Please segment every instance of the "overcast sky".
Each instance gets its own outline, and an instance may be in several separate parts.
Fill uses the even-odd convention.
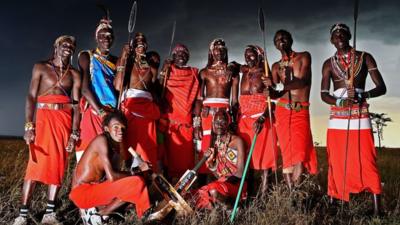
[[[187,44],[191,53],[189,64],[201,68],[205,66],[207,59],[208,44],[215,38],[220,37],[225,40],[228,48],[229,59],[244,63],[243,52],[246,45],[255,44],[262,46],[262,37],[258,27],[257,9],[263,5],[266,21],[267,57],[271,63],[280,59],[279,52],[273,47],[272,38],[277,29],[286,29],[292,33],[294,40],[294,51],[309,51],[312,56],[313,85],[311,91],[311,111],[314,140],[324,145],[329,106],[321,102],[319,95],[322,62],[334,54],[335,50],[329,41],[329,30],[332,23],[343,22],[353,28],[353,4],[351,0],[338,0],[334,1],[322,0],[315,1],[309,0],[265,1],[212,0],[190,1],[140,0],[138,4],[138,12],[135,30],[146,34],[149,44],[149,49],[159,52],[163,59],[168,53],[173,21],[177,23],[175,42]],[[110,7],[116,39],[111,53],[119,55],[123,43],[127,41],[127,26],[130,9],[133,1],[124,0],[104,1],[85,0],[55,1],[26,1],[4,1],[0,11],[2,34],[0,38],[1,61],[0,72],[0,135],[23,135],[24,105],[31,75],[32,65],[39,60],[47,59],[53,50],[52,45],[56,37],[63,34],[69,34],[77,37],[78,50],[95,48],[94,35],[95,27],[103,14],[95,5],[100,2]],[[400,147],[400,142],[395,131],[400,128],[400,73],[400,3],[396,0],[360,0],[359,17],[357,28],[357,48],[371,53],[376,60],[388,87],[386,96],[371,100],[371,111],[388,113],[395,122],[389,124],[384,133],[384,145]],[[372,87],[371,80],[368,80],[367,90]],[[76,65],[76,56],[73,63]]]

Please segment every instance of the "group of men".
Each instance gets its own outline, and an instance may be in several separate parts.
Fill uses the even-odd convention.
[[[61,36],[54,42],[54,53],[51,59],[35,64],[26,104],[25,133],[24,138],[29,147],[30,155],[23,187],[21,208],[14,224],[27,224],[31,194],[37,181],[49,185],[47,208],[42,220],[43,224],[59,224],[55,214],[55,199],[63,179],[68,153],[76,149],[77,166],[74,172],[70,197],[76,206],[82,210],[85,224],[102,224],[109,214],[126,203],[134,203],[138,217],[142,217],[151,206],[146,180],[146,170],[164,174],[173,184],[204,155],[210,157],[199,170],[199,189],[195,191],[197,208],[211,208],[217,203],[228,204],[236,197],[252,141],[256,140],[251,158],[248,191],[245,186],[242,197],[253,196],[259,190],[263,193],[267,192],[269,172],[279,168],[277,161],[280,150],[284,180],[291,189],[301,182],[305,169],[311,174],[317,173],[317,161],[310,126],[309,101],[311,86],[311,55],[307,52],[296,52],[292,50],[293,39],[290,33],[284,30],[277,31],[274,37],[274,44],[281,54],[281,60],[273,64],[270,75],[263,48],[255,45],[246,46],[244,54],[246,65],[228,61],[228,50],[224,39],[215,39],[210,43],[207,66],[201,70],[187,65],[190,56],[189,49],[183,44],[176,45],[172,52],[172,59],[167,59],[159,73],[160,57],[156,52],[148,52],[147,40],[142,33],[136,33],[132,43],[125,45],[119,58],[110,54],[114,34],[110,19],[101,19],[95,33],[98,48],[82,52],[78,56],[79,71],[72,67],[70,60],[76,47],[75,37]],[[356,51],[348,44],[351,37],[349,28],[343,24],[335,24],[331,29],[331,42],[338,51],[324,63],[322,72],[321,99],[331,106],[327,145],[329,170],[328,185],[328,196],[348,202],[350,193],[357,193],[366,190],[374,194],[375,211],[379,211],[380,180],[376,165],[376,156],[368,113],[366,99],[382,95],[387,91],[382,77],[372,56],[366,52]],[[136,171],[125,171],[120,169],[121,159],[129,162],[132,158],[128,151],[130,146],[144,159]],[[364,90],[368,72],[375,85],[374,89],[368,91]],[[261,173],[261,182],[254,180],[253,173]],[[274,99],[273,107],[268,108],[267,97]],[[205,177],[211,174],[216,178],[207,184]],[[334,92],[329,90],[332,81]]]

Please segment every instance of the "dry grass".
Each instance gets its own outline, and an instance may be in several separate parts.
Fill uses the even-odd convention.
[[[378,163],[384,185],[383,203],[385,212],[385,216],[381,218],[372,218],[366,215],[372,208],[370,194],[361,194],[353,197],[351,203],[343,207],[345,211],[341,212],[341,206],[335,207],[330,207],[326,194],[326,179],[327,169],[324,148],[319,148],[318,152],[320,173],[316,176],[307,178],[295,192],[290,193],[283,183],[273,187],[269,193],[264,196],[259,196],[253,201],[244,203],[241,207],[234,223],[254,225],[259,224],[288,224],[292,225],[351,224],[375,224],[400,224],[400,176],[398,175],[400,168],[398,161],[400,157],[400,149],[384,149],[378,153]],[[0,224],[11,224],[13,218],[17,216],[21,194],[21,190],[25,167],[28,156],[27,148],[21,140],[0,140]],[[181,225],[210,225],[229,224],[229,212],[222,207],[218,207],[212,211],[197,211],[189,217],[176,219],[172,218],[165,223]],[[60,192],[57,204],[57,214],[64,224],[81,224],[78,211],[68,199],[71,172],[75,163],[71,163],[67,171],[65,183]],[[38,224],[45,209],[46,197],[46,187],[38,185],[31,203],[31,224]],[[125,220],[119,216],[115,216],[109,224],[141,224],[132,210],[125,214]],[[70,160],[74,161],[71,155]]]

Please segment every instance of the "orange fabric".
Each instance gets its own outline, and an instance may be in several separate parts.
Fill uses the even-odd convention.
[[[210,113],[205,118],[202,113],[201,117],[202,115],[202,126],[203,134],[201,147],[201,151],[199,154],[199,158],[201,159],[202,158],[204,154],[210,146],[211,139],[211,135],[212,123],[213,115],[214,114]],[[203,107],[210,107],[210,109],[217,108],[223,108],[227,110],[228,112],[229,108],[229,104],[221,103],[206,103],[208,104],[203,104]],[[210,172],[204,163],[200,169],[199,168],[199,173],[210,173]]]
[[[350,193],[358,193],[365,190],[375,194],[380,194],[382,190],[380,178],[376,162],[376,151],[373,139],[372,130],[370,129],[351,130],[347,131],[347,126],[340,129],[328,129],[327,134],[327,152],[329,169],[328,172],[328,195],[345,201],[349,201]],[[347,164],[346,175],[345,174],[346,143],[347,139],[347,133],[349,131],[347,157]],[[353,118],[352,121],[357,122],[359,118]],[[346,187],[343,187],[343,182],[345,182]],[[346,180],[344,181],[344,176],[346,176]]]
[[[257,170],[263,170],[271,168],[276,169],[276,165],[277,159],[273,156],[277,157],[278,153],[276,144],[277,136],[273,137],[272,135],[276,135],[275,127],[270,125],[270,121],[269,118],[266,118],[264,125],[260,133],[258,134],[257,139],[252,156],[250,167]],[[246,154],[248,154],[251,147],[251,143],[255,134],[253,130],[253,125],[260,116],[255,116],[252,118],[253,115],[260,114],[264,112],[267,106],[264,95],[240,95],[240,114],[238,122],[238,133],[241,138],[245,141],[246,145]]]
[[[90,105],[88,108],[83,111],[81,120],[80,125],[80,129],[81,133],[80,137],[80,141],[76,147],[76,151],[82,151],[86,150],[89,145],[94,138],[98,135],[102,133],[103,133],[102,122],[102,118],[98,115],[93,112],[95,110]]]
[[[210,196],[210,192],[211,190],[215,190],[220,194],[226,197],[232,198],[236,198],[239,189],[240,183],[234,184],[225,181],[226,178],[221,178],[216,181],[210,183],[206,185],[195,191],[194,192],[195,197],[196,201],[196,207],[199,208],[206,208],[211,209],[212,207],[212,203],[215,203],[217,200]],[[247,183],[244,183],[244,184],[241,195],[241,199],[244,199],[246,197],[247,189]]]
[[[45,184],[52,184],[60,186],[63,179],[68,155],[66,151],[65,151],[71,131],[71,109],[52,110],[50,109],[37,109],[36,114],[35,129],[36,135],[34,143],[30,146],[30,151],[35,151],[30,156],[26,171],[25,180],[32,180],[39,181]],[[44,96],[39,96],[37,100],[38,103],[70,103],[70,100],[68,96],[60,95],[48,95]],[[32,159],[32,155],[36,155],[36,162]]]
[[[124,178],[112,182],[108,181],[96,184],[82,184],[72,189],[69,195],[69,197],[74,203],[77,207],[85,209],[93,207],[102,206],[106,205],[112,202],[113,199],[117,198],[125,202],[129,202],[135,204],[138,217],[141,218],[143,214],[150,206],[150,202],[148,192],[145,181],[141,177],[137,176],[132,176]]]
[[[122,154],[125,159],[131,155],[127,151],[128,148],[131,147],[136,150],[137,153],[140,154],[144,161],[148,161],[152,164],[155,171],[157,171],[158,152],[157,141],[156,121],[160,116],[159,108],[155,103],[150,100],[146,98],[129,98],[123,101],[123,110],[126,117],[128,121],[128,125],[126,135],[124,139],[124,144],[125,148]]]
[[[283,161],[283,168],[287,168],[301,162],[310,174],[317,174],[317,161],[316,152],[314,148],[310,125],[310,117],[309,110],[305,110],[303,109],[299,111],[286,109],[286,108],[277,105],[275,114],[277,134],[281,152]],[[279,99],[279,102],[288,103],[288,99]],[[304,106],[310,104],[307,102],[299,103]]]
[[[167,81],[165,99],[169,104],[168,112],[162,115],[162,119],[160,120],[161,130],[163,130],[165,135],[164,143],[165,147],[165,162],[168,169],[168,175],[174,177],[180,177],[186,170],[194,167],[193,133],[193,129],[191,125],[192,121],[192,108],[199,89],[199,83],[197,77],[198,69],[191,67],[180,69],[172,65],[170,75]]]

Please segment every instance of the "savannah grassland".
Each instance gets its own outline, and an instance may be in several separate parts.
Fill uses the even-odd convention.
[[[284,184],[272,187],[270,192],[265,196],[260,196],[255,200],[248,203],[240,209],[234,224],[247,224],[251,225],[262,224],[291,224],[295,225],[312,224],[318,225],[327,224],[400,224],[400,149],[383,149],[378,152],[378,163],[384,188],[383,196],[384,216],[380,218],[375,218],[368,215],[372,208],[370,195],[365,193],[352,197],[351,203],[342,207],[340,203],[335,207],[330,206],[326,194],[326,178],[327,170],[325,148],[318,148],[319,167],[320,171],[317,176],[307,178],[295,192],[289,193]],[[14,218],[18,215],[19,203],[21,196],[21,190],[28,154],[27,148],[22,140],[8,139],[0,139],[0,224],[11,224]],[[56,203],[57,207],[57,213],[61,221],[66,225],[81,224],[78,211],[68,199],[71,173],[74,166],[74,158],[71,154],[69,167],[66,171],[66,178]],[[169,223],[193,225],[220,224],[229,224],[228,213],[220,207],[210,212],[199,211],[187,218],[181,218],[176,220],[170,219]],[[30,207],[29,224],[39,224],[45,208],[46,200],[46,188],[41,185],[37,185]],[[124,213],[125,221],[121,214],[113,216],[109,224],[142,224],[137,220],[134,210],[130,209],[128,213]],[[270,180],[274,180],[272,175]]]

